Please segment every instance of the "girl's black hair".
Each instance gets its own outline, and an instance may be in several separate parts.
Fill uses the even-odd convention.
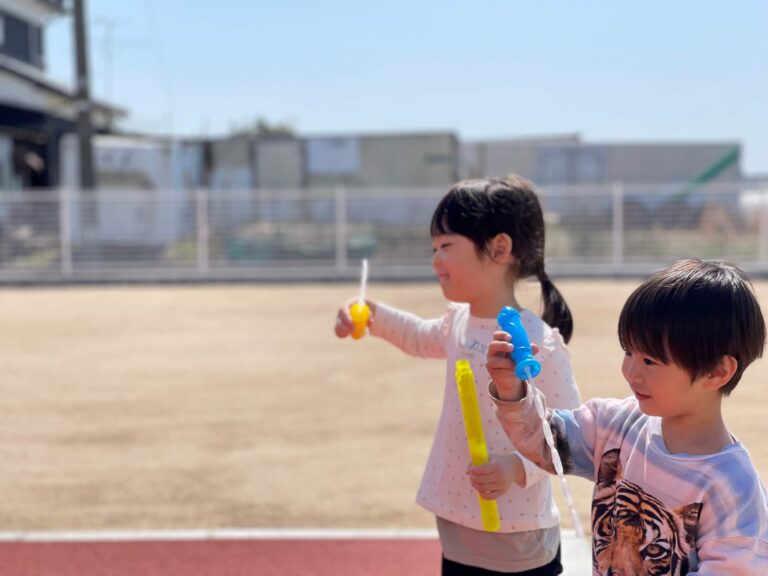
[[[520,279],[535,276],[541,285],[544,308],[542,319],[551,326],[558,328],[567,343],[573,334],[573,321],[571,312],[564,298],[546,274],[544,265],[545,229],[542,209],[531,183],[517,176],[512,175],[505,178],[466,180],[456,183],[442,199],[434,211],[430,227],[431,235],[448,234],[458,234],[469,238],[475,245],[480,253],[488,254],[489,241],[500,233],[507,233],[512,238],[512,253],[517,260],[516,277]]]
[[[689,259],[680,261],[658,272],[642,284],[630,295],[621,312],[618,325],[619,342],[624,350],[637,350],[666,364],[671,361],[685,369],[693,379],[710,372],[725,354],[737,359],[738,367],[733,377],[720,391],[726,396],[735,388],[747,366],[754,360],[762,355],[766,334],[764,318],[748,277],[739,268],[724,262]]]

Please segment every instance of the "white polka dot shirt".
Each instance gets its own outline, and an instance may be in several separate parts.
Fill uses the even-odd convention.
[[[466,440],[463,419],[454,376],[455,362],[460,359],[469,360],[475,379],[483,426],[489,453],[501,454],[516,452],[495,414],[495,407],[487,393],[490,378],[485,367],[487,346],[498,327],[495,319],[471,317],[468,304],[450,304],[442,317],[428,320],[378,302],[370,334],[385,339],[410,355],[428,358],[443,358],[447,360],[443,407],[436,434],[417,497],[418,503],[441,518],[478,530],[483,529],[476,493],[471,486],[466,470],[470,460]],[[524,309],[520,315],[531,341],[540,346],[538,357],[543,368],[534,383],[546,396],[548,405],[560,408],[574,408],[580,405],[579,392],[571,369],[569,353],[558,330],[551,328],[532,312]],[[526,471],[526,488],[514,485],[497,500],[501,522],[500,532],[519,532],[555,526],[559,521],[559,515],[552,498],[549,476],[521,455]],[[418,383],[424,386],[425,394],[430,392],[429,383]]]

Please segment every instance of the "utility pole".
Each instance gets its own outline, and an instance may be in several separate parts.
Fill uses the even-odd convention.
[[[78,113],[78,124],[80,160],[80,185],[83,190],[93,190],[96,185],[94,171],[93,158],[91,114],[91,102],[89,94],[89,81],[87,55],[87,45],[84,0],[74,0],[74,27],[76,62],[76,106]],[[84,224],[95,226],[97,217],[96,200],[94,194],[84,195],[83,212]]]

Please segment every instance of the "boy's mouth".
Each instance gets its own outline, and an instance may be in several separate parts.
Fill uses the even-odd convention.
[[[632,390],[635,396],[638,400],[643,400],[650,399],[650,395],[643,393],[633,389],[634,390]]]

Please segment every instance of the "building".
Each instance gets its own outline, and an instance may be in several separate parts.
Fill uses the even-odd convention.
[[[119,135],[98,135],[93,138],[94,156],[94,167],[99,188],[94,207],[96,214],[95,223],[89,228],[85,227],[80,208],[85,200],[79,186],[79,143],[76,135],[67,135],[61,139],[61,184],[70,203],[70,227],[72,239],[77,243],[85,242],[87,233],[103,244],[115,247],[140,246],[163,246],[194,234],[196,222],[196,191],[202,188],[205,166],[205,146],[203,142]]]
[[[483,177],[517,173],[541,186],[595,186],[610,185],[618,182],[629,185],[681,184],[699,179],[732,183],[740,181],[743,177],[740,166],[741,150],[738,142],[614,143],[584,143],[577,134],[560,136],[516,139],[470,141],[462,144],[462,177]]]
[[[57,186],[60,177],[59,145],[62,135],[77,131],[77,111],[74,91],[53,81],[46,76],[44,56],[45,26],[51,19],[61,17],[65,12],[63,0],[0,0],[0,189],[9,190]],[[115,120],[125,115],[124,110],[103,102],[93,102],[92,121],[95,132],[110,132]]]
[[[459,145],[457,137],[451,132],[427,132],[419,133],[314,136],[305,138],[305,174],[307,186],[313,188],[332,187],[342,185],[358,188],[424,188],[449,186],[457,179],[459,166]]]

